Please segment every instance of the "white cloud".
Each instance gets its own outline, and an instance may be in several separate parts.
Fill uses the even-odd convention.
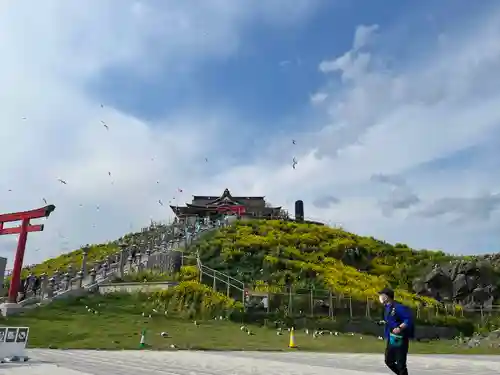
[[[377,174],[373,174],[369,180],[383,184],[384,184],[390,187],[390,193],[379,201],[379,205],[382,209],[382,213],[386,216],[391,216],[397,210],[406,210],[418,204],[422,201],[420,199],[407,184],[405,180],[400,176]]]
[[[364,26],[366,25],[359,25],[355,31],[352,49],[341,56],[329,61],[322,61],[319,65],[319,70],[324,73],[341,72],[341,76],[343,80],[354,80],[357,78],[363,77],[371,61],[371,53],[361,52],[359,50],[368,45],[375,34],[379,27],[378,25]]]
[[[324,102],[328,97],[328,94],[323,92],[318,92],[310,96],[310,100],[313,105],[316,104],[320,104]]]
[[[185,75],[203,61],[224,58],[238,51],[244,29],[258,21],[281,29],[299,24],[309,16],[320,2],[301,0],[294,2],[275,0],[265,2],[216,0],[199,1],[149,1],[123,0],[119,5],[98,1],[48,1],[38,4],[10,3],[0,15],[0,80],[2,87],[0,94],[0,144],[4,157],[0,169],[0,206],[4,213],[43,206],[43,198],[58,207],[47,222],[45,232],[30,234],[26,262],[38,261],[85,243],[114,239],[131,229],[146,225],[150,218],[165,220],[172,216],[167,202],[186,201],[189,195],[177,192],[177,188],[202,187],[202,180],[215,172],[205,171],[204,158],[215,149],[220,131],[233,123],[222,113],[210,113],[206,109],[174,114],[156,123],[146,122],[101,103],[87,92],[88,81],[98,80],[104,70],[124,69],[144,79],[154,79],[159,71],[169,72],[173,81],[177,75]],[[2,237],[0,241],[3,255],[13,258],[12,237]],[[59,184],[58,177],[67,180],[67,185]],[[164,208],[158,204],[159,198],[165,203]],[[100,121],[110,126],[108,132]]]
[[[85,89],[89,80],[97,80],[104,69],[124,68],[146,79],[153,79],[159,70],[170,72],[172,79],[197,67],[200,62],[227,57],[240,49],[244,28],[257,21],[284,28],[303,22],[315,10],[316,2],[275,0],[266,2],[215,0],[196,2],[153,1],[146,3],[125,0],[117,7],[101,2],[47,1],[40,5],[13,3],[0,15],[0,132],[0,144],[4,157],[0,169],[0,205],[5,212],[42,206],[42,197],[58,207],[46,224],[46,232],[29,235],[27,262],[37,261],[87,242],[97,242],[115,238],[154,219],[169,218],[168,201],[187,202],[192,194],[219,194],[225,186],[240,195],[266,195],[273,204],[292,207],[295,199],[306,201],[306,216],[344,224],[348,229],[420,247],[437,247],[470,252],[491,244],[493,223],[500,220],[493,211],[489,222],[463,224],[458,230],[438,217],[426,220],[413,216],[403,208],[385,218],[377,205],[387,194],[369,181],[372,174],[403,175],[409,187],[421,200],[422,207],[447,197],[477,197],[481,188],[493,191],[499,181],[486,171],[411,172],[421,164],[488,140],[497,132],[500,121],[500,34],[497,11],[467,31],[445,30],[447,38],[424,57],[417,56],[408,64],[389,69],[384,58],[369,48],[375,27],[357,28],[352,50],[318,66],[325,74],[325,85],[317,90],[324,98],[317,114],[323,115],[324,125],[318,132],[307,121],[296,145],[273,143],[271,152],[247,165],[233,164],[230,153],[218,149],[224,128],[245,122],[225,113],[195,108],[151,124],[94,100]],[[340,198],[338,204],[319,209],[311,203],[324,196]],[[0,238],[3,250],[12,243],[12,238]],[[290,165],[294,155],[300,161],[295,171]],[[67,187],[57,183],[57,177],[68,181]],[[101,119],[109,125],[109,132],[101,125]],[[269,160],[269,154],[280,156]]]
[[[355,32],[353,44],[353,49],[358,50],[364,47],[370,43],[376,32],[379,28],[379,25],[361,25],[357,27]]]

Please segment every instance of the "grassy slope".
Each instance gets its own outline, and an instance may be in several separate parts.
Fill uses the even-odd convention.
[[[287,350],[288,334],[278,335],[275,329],[258,326],[248,326],[253,335],[249,335],[240,329],[240,324],[224,320],[205,319],[196,326],[191,318],[171,312],[166,316],[164,310],[158,307],[157,300],[165,300],[160,294],[149,300],[131,295],[117,295],[108,296],[93,296],[77,300],[55,302],[48,306],[31,311],[23,316],[0,319],[0,325],[11,326],[30,326],[29,347],[99,349],[137,349],[139,344],[141,329],[147,329],[146,342],[152,349],[163,350],[172,349],[171,344],[180,349],[233,350]],[[301,350],[332,352],[382,352],[385,344],[376,338],[358,335],[322,336],[316,339],[301,330],[296,333],[296,342]],[[494,353],[497,349],[481,348],[468,349],[455,347],[452,341],[438,341],[429,343],[413,343],[411,351],[415,353],[456,353],[485,354]],[[178,293],[175,303],[185,303]],[[160,337],[160,332],[168,332],[169,338]],[[217,297],[225,304],[223,295]],[[87,306],[98,313],[89,312]],[[172,311],[172,301],[168,311]],[[147,317],[142,316],[143,311]],[[209,293],[206,289],[203,293]]]
[[[81,267],[83,255],[82,249],[78,249],[71,252],[63,254],[57,257],[49,259],[41,263],[36,265],[29,270],[25,269],[23,271],[23,276],[24,278],[30,271],[37,275],[40,275],[44,273],[51,275],[57,270],[66,271],[70,265],[78,269]],[[106,244],[91,245],[87,257],[89,265],[103,260],[108,256],[118,252],[118,247],[116,243],[110,243]]]
[[[412,280],[430,268],[434,263],[444,263],[456,258],[437,251],[413,250],[404,245],[398,244],[394,246],[373,238],[363,237],[337,229],[311,224],[301,224],[278,221],[243,221],[217,232],[196,244],[192,249],[199,251],[204,264],[237,277],[248,283],[263,284],[284,284],[291,281],[299,288],[313,283],[316,288],[328,288],[339,294],[349,295],[359,299],[374,298],[379,289],[390,285],[396,289],[399,298],[411,303],[424,300],[432,305],[433,300],[416,297],[410,292]],[[359,249],[357,254],[347,249]]]

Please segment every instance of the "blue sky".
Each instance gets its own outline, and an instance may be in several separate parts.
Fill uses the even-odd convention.
[[[347,2],[323,1],[320,8],[305,24],[285,30],[257,22],[244,30],[244,43],[236,54],[214,61],[206,61],[202,66],[186,75],[173,78],[168,68],[158,73],[154,80],[145,80],[134,75],[133,69],[113,66],[107,69],[90,84],[90,92],[124,111],[139,117],[155,120],[160,119],[177,108],[185,108],[202,103],[207,106],[230,107],[256,125],[279,127],[283,120],[295,115],[290,113],[290,108],[299,113],[308,110],[307,99],[324,80],[318,69],[318,64],[327,56],[335,56],[350,48],[354,28],[358,25],[378,24],[384,29],[397,29],[399,35],[385,35],[393,43],[376,47],[405,56],[414,52],[411,46],[404,45],[415,31],[410,24],[426,24],[427,28],[419,30],[418,37],[413,39],[421,49],[424,42],[435,44],[441,29],[441,23],[452,24],[461,18],[481,11],[489,2],[474,3],[463,1],[442,1],[437,8],[434,1],[422,1],[417,4],[413,1],[387,0],[382,8],[380,2],[358,1]],[[449,17],[451,7],[456,18]],[[136,95],[139,90],[143,95]]]
[[[43,233],[30,236],[27,261],[36,262],[87,243],[110,240],[155,220],[169,220],[172,214],[157,200],[185,203],[192,194],[219,194],[226,186],[237,195],[265,195],[272,203],[292,209],[294,200],[304,199],[307,216],[356,232],[420,248],[436,248],[455,253],[496,252],[500,244],[498,207],[500,203],[497,174],[500,115],[500,6],[495,1],[419,1],[271,0],[264,2],[245,0],[168,1],[124,0],[119,4],[89,0],[84,8],[81,2],[50,0],[39,6],[12,3],[0,17],[0,79],[4,86],[0,96],[1,145],[5,152],[0,200],[3,211],[15,211],[40,206],[44,198],[58,207]],[[0,238],[1,253],[11,258],[13,238]],[[297,169],[290,168],[293,157],[299,159]],[[58,177],[68,181],[68,186],[57,183]]]

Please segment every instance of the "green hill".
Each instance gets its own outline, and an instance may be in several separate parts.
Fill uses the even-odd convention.
[[[438,304],[434,299],[415,295],[412,291],[412,281],[428,272],[434,264],[446,264],[456,260],[472,258],[452,256],[439,251],[414,250],[403,244],[392,245],[369,237],[359,236],[342,230],[314,224],[272,220],[241,220],[226,228],[209,233],[190,247],[188,251],[199,254],[204,265],[230,275],[245,283],[250,289],[261,290],[272,287],[284,289],[285,285],[291,285],[295,288],[306,288],[327,289],[338,295],[349,296],[355,299],[364,301],[368,298],[376,298],[376,292],[389,285],[395,289],[399,299],[414,305],[424,302],[427,306]],[[79,249],[44,262],[31,268],[30,272],[52,274],[56,269],[65,270],[70,264],[77,268],[81,263],[83,250]],[[89,263],[96,262],[117,251],[117,241],[104,244],[91,246],[88,257]],[[144,233],[128,234],[127,238],[144,235]]]
[[[258,288],[267,285],[287,285],[292,284],[297,288],[313,287],[332,290],[336,294],[340,294],[363,300],[376,297],[377,292],[387,285],[395,288],[398,298],[414,305],[420,301],[432,305],[437,302],[429,298],[417,296],[411,292],[412,281],[434,265],[448,262],[457,258],[438,251],[413,250],[404,245],[398,244],[394,246],[372,238],[358,236],[340,229],[311,224],[302,224],[291,222],[258,220],[260,221],[242,221],[216,232],[196,243],[191,250],[199,252],[203,264],[207,266],[228,274]]]

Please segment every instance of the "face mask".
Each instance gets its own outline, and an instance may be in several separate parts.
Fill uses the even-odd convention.
[[[379,300],[381,304],[385,304],[387,301],[387,297],[384,295],[380,295],[379,298]]]

